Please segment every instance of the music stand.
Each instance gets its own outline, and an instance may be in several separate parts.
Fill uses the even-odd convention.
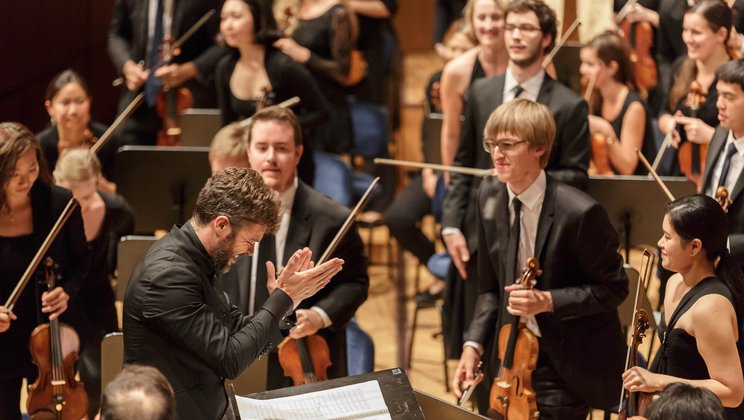
[[[211,174],[208,158],[208,148],[197,147],[124,146],[117,151],[115,179],[118,192],[129,202],[135,217],[135,233],[150,233],[160,229],[169,230],[173,224],[180,224],[189,219],[199,192]]]
[[[488,418],[469,410],[450,403],[446,401],[422,391],[418,390],[413,390],[416,398],[426,418],[431,419],[465,420],[474,419],[486,419]]]
[[[561,47],[553,58],[553,63],[555,67],[558,81],[580,95],[582,95],[581,76],[579,72],[580,60],[580,51],[583,45],[577,42],[569,41]]]
[[[667,208],[668,199],[658,186],[655,181],[644,176],[616,176],[592,176],[589,180],[586,192],[601,204],[606,210],[613,226],[624,244],[626,251],[625,261],[629,261],[629,254],[631,246],[644,244],[654,246],[661,235],[661,224]],[[672,193],[677,198],[696,193],[696,186],[685,178],[679,177],[663,177],[664,182]]]
[[[423,137],[422,141],[424,161],[428,163],[441,164],[441,130],[443,122],[443,114],[439,113],[429,113],[424,116]]]
[[[181,116],[180,121],[182,132],[180,137],[182,146],[209,147],[214,136],[221,127],[221,114],[219,109],[212,109],[190,108],[185,110]]]

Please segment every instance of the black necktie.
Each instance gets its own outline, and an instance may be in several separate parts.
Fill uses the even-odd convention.
[[[150,43],[150,47],[148,59],[149,75],[145,85],[145,95],[148,105],[153,106],[156,98],[162,87],[162,83],[160,79],[154,76],[154,72],[160,65],[160,48],[163,42],[164,35],[163,22],[164,9],[163,0],[157,0],[157,5],[155,17],[155,24],[152,38]]]
[[[512,89],[512,90],[514,94],[513,99],[517,99],[525,89],[520,85],[518,85],[513,88]]]
[[[276,252],[275,239],[274,235],[268,234],[261,239],[258,245],[258,258],[257,275],[255,281],[255,294],[253,298],[254,306],[254,311],[258,310],[268,298],[267,279],[268,276],[266,268],[266,262],[271,261],[276,266]]]
[[[726,153],[723,164],[717,187],[724,186],[726,185],[726,182],[730,168],[732,156],[737,152],[736,146],[731,142],[726,149]]]
[[[520,219],[522,202],[515,196],[512,201],[512,203],[514,214],[514,219],[510,228],[509,237],[507,259],[507,274],[506,285],[513,284],[518,274],[518,256],[520,245],[520,230],[521,226]]]

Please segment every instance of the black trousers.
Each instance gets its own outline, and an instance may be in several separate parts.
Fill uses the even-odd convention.
[[[424,216],[431,213],[432,202],[423,191],[421,175],[417,175],[410,180],[406,188],[392,203],[386,212],[385,221],[391,233],[404,249],[412,253],[422,264],[426,264],[428,260],[435,252],[434,243],[421,231],[420,222]]]

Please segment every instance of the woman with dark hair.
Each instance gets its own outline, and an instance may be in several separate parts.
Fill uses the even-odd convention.
[[[133,213],[122,196],[103,191],[98,188],[101,169],[99,160],[90,149],[78,148],[65,151],[60,157],[53,172],[55,184],[70,190],[80,206],[86,240],[90,251],[90,269],[77,296],[71,302],[71,314],[74,319],[73,325],[79,333],[81,344],[79,363],[80,375],[89,398],[88,416],[93,418],[98,410],[101,392],[101,357],[100,353],[102,338],[107,334],[119,330],[115,304],[115,298],[110,280],[114,275],[116,267],[116,249],[120,238],[133,232],[134,228]]]
[[[52,185],[40,145],[31,132],[21,124],[10,122],[0,123],[0,238],[0,302],[6,302],[21,277],[71,197],[69,191]],[[56,318],[67,309],[68,301],[79,289],[87,269],[87,250],[80,211],[76,208],[47,253],[60,268],[61,280],[58,286],[49,292],[32,277],[19,296],[11,314],[5,314],[5,308],[0,307],[0,402],[0,419],[20,418],[19,406],[22,378],[27,378],[31,384],[37,375],[31,360],[29,349],[30,334],[35,327],[51,318]]]
[[[85,146],[89,148],[108,128],[103,124],[91,120],[91,110],[92,96],[86,81],[74,70],[68,69],[58,74],[50,81],[45,94],[45,107],[50,117],[51,125],[36,135],[50,169],[54,167],[58,158],[64,150]],[[106,146],[100,151],[104,175],[110,180],[113,175],[113,161],[115,152],[113,144],[109,142],[110,146]],[[115,190],[115,186],[102,178],[101,187],[111,191]]]
[[[649,371],[636,366],[623,374],[625,388],[630,391],[657,392],[676,382],[683,382],[693,386],[709,389],[719,398],[725,407],[739,407],[744,397],[744,379],[742,372],[740,342],[744,312],[744,293],[743,274],[727,249],[728,223],[726,214],[714,199],[703,195],[692,195],[671,202],[663,221],[663,235],[658,243],[663,268],[677,273],[668,280],[664,302],[664,314],[659,331],[663,342]],[[742,418],[729,408],[727,415],[729,419]]]
[[[644,102],[637,90],[635,78],[631,65],[629,49],[625,40],[615,33],[604,33],[591,40],[581,51],[581,60],[580,73],[589,85],[594,78],[594,87],[590,100],[589,127],[594,140],[600,142],[599,147],[606,149],[610,168],[614,174],[629,175],[644,175],[646,171],[643,165],[639,165],[635,149],[642,150],[647,159],[654,160],[655,151],[651,119]],[[592,165],[589,173],[597,168]]]
[[[664,135],[671,130],[673,122],[677,125],[674,134],[675,146],[685,140],[700,144],[708,144],[718,123],[716,106],[717,98],[715,70],[719,67],[729,61],[734,53],[727,46],[731,31],[733,18],[730,7],[720,0],[703,0],[690,8],[684,16],[682,37],[687,49],[687,58],[679,63],[674,75],[668,97],[667,112],[659,116],[659,128]],[[700,86],[704,96],[693,118],[689,99],[693,82]],[[675,163],[668,172],[672,175],[680,175],[679,166],[675,158]]]
[[[294,96],[300,97],[300,104],[295,110],[303,128],[303,141],[306,145],[305,151],[299,165],[300,178],[312,185],[313,175],[312,152],[312,130],[329,116],[329,106],[315,80],[308,70],[277,49],[272,45],[279,37],[270,3],[264,0],[227,0],[223,6],[221,14],[221,33],[227,45],[234,48],[234,53],[223,58],[217,66],[216,79],[218,102],[222,115],[222,126],[250,117],[263,106],[275,105]]]

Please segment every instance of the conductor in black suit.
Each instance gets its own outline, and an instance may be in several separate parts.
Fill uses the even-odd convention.
[[[276,234],[266,235],[258,245],[255,255],[240,257],[235,268],[223,275],[224,285],[231,301],[237,305],[243,314],[249,315],[262,305],[268,295],[261,271],[268,260],[282,267],[293,251],[308,246],[317,260],[329,245],[349,214],[350,211],[297,179],[297,165],[303,152],[301,127],[297,118],[291,110],[273,106],[265,108],[253,115],[252,123],[247,129],[248,160],[251,166],[263,176],[265,182],[280,195],[282,215]],[[330,378],[347,377],[346,325],[367,297],[369,282],[363,242],[353,226],[340,243],[333,255],[344,260],[344,270],[334,277],[328,286],[312,297],[303,301],[296,310],[297,324],[289,332],[289,336],[296,339],[317,333],[329,344],[331,364],[327,373]],[[292,385],[291,379],[284,377],[275,351],[269,354],[268,388],[273,389]],[[282,335],[276,329],[270,337],[275,348],[282,340]]]
[[[227,50],[215,43],[219,32],[219,11],[223,2],[218,0],[116,0],[109,28],[108,43],[108,52],[116,70],[124,80],[119,103],[120,112],[141,91],[145,92],[146,102],[136,110],[133,116],[125,122],[117,136],[121,144],[155,144],[156,136],[162,123],[153,104],[160,89],[184,86],[190,90],[194,98],[193,108],[216,108],[216,90],[214,84],[214,73],[217,63]],[[164,39],[169,35],[175,41],[183,35],[206,13],[213,9],[217,12],[184,43],[170,65],[158,66]]]
[[[175,393],[179,419],[220,419],[226,413],[227,401],[224,385],[224,378],[236,378],[266,349],[270,333],[291,310],[326,285],[341,268],[342,261],[335,258],[311,269],[312,252],[305,248],[294,253],[277,279],[273,265],[267,264],[267,275],[260,280],[269,286],[269,297],[251,317],[245,317],[227,300],[224,292],[215,282],[217,272],[228,270],[241,254],[254,252],[254,246],[266,233],[274,231],[279,221],[279,204],[273,191],[265,185],[260,175],[249,169],[228,168],[210,178],[198,196],[192,218],[182,226],[174,226],[170,232],[151,247],[135,270],[128,284],[124,302],[123,326],[124,336],[124,362],[153,366],[162,372],[171,384]]]
[[[547,159],[546,170],[557,179],[574,186],[583,187],[588,179],[587,173],[590,157],[588,118],[588,104],[575,93],[547,76],[542,66],[544,55],[553,47],[556,34],[556,13],[540,0],[514,0],[505,6],[504,36],[509,58],[506,74],[474,81],[469,90],[465,106],[461,138],[454,161],[455,166],[490,168],[492,164],[489,156],[482,148],[482,133],[489,116],[495,108],[518,97],[532,100],[547,105],[556,121],[557,131],[554,146]],[[452,174],[443,209],[443,239],[459,275],[464,279],[475,278],[477,236],[474,223],[476,211],[475,197],[481,178],[466,175]],[[446,296],[451,329],[448,334],[452,349],[450,355],[457,358],[463,330],[469,325],[472,303],[466,303],[475,298],[474,281],[464,283],[457,279],[449,282]],[[464,299],[456,299],[459,293],[465,293]],[[457,319],[461,314],[465,319]]]
[[[744,168],[744,102],[744,59],[731,60],[716,70],[718,98],[717,102],[719,125],[716,129],[712,138],[707,156],[701,193],[714,197],[718,188],[722,186],[728,191],[731,202],[728,207],[729,233],[729,250],[740,265],[744,266],[744,198],[741,193],[744,189],[744,178],[742,174]]]
[[[537,367],[532,377],[541,419],[586,419],[590,407],[607,408],[617,405],[625,356],[625,345],[616,308],[628,295],[628,283],[618,251],[618,238],[604,209],[588,195],[560,181],[545,171],[555,134],[555,126],[548,107],[523,99],[499,106],[486,123],[483,147],[489,150],[497,177],[488,177],[481,183],[477,197],[477,217],[478,247],[481,251],[478,261],[479,296],[461,359],[453,380],[455,392],[459,395],[464,382],[469,382],[480,359],[496,374],[499,365],[497,344],[489,345],[498,335],[501,326],[511,321],[511,316],[520,316],[539,341]],[[530,257],[538,258],[543,274],[537,279],[536,290],[523,290],[513,283]]]

